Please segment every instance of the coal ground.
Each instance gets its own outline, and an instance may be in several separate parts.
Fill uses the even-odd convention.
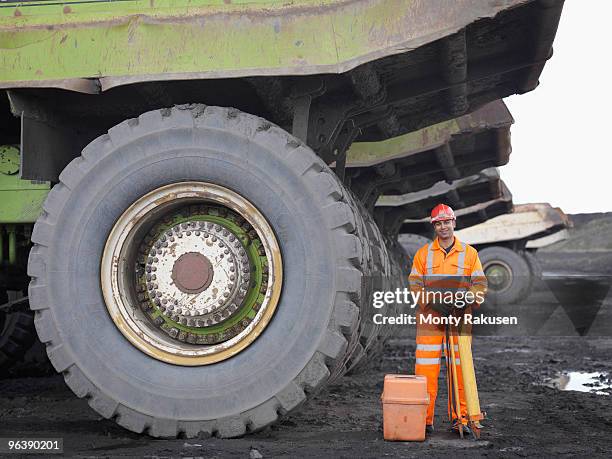
[[[512,306],[516,312],[547,311],[541,325],[510,336],[474,336],[473,350],[482,409],[488,413],[481,440],[461,439],[447,430],[445,382],[441,378],[436,417],[436,431],[423,443],[384,441],[382,437],[382,413],[380,399],[384,374],[413,373],[415,344],[410,330],[404,329],[386,345],[382,358],[373,362],[359,374],[342,377],[296,412],[264,431],[237,439],[187,439],[159,440],[128,432],[93,412],[84,401],[73,395],[59,375],[32,376],[25,370],[16,371],[8,378],[0,379],[0,437],[63,437],[66,456],[95,457],[273,457],[452,457],[476,456],[499,457],[546,457],[569,456],[609,457],[612,446],[612,395],[556,390],[543,384],[563,371],[612,372],[612,292],[608,293],[587,336],[579,336],[568,316],[544,283],[539,283],[533,294],[520,305]],[[554,271],[587,263],[593,258],[578,252],[554,252],[540,256],[545,270]],[[612,251],[589,268],[599,272],[612,265]]]

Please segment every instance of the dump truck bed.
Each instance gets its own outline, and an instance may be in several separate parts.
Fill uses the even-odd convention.
[[[506,214],[512,211],[513,206],[511,193],[503,181],[494,174],[489,176],[487,188],[491,194],[483,193],[478,199],[478,203],[464,207],[459,206],[455,213],[457,217],[457,229],[468,228],[498,216]],[[407,219],[403,221],[399,232],[401,234],[405,233],[421,235],[427,237],[431,237],[432,233],[432,229],[429,217],[425,217],[417,219]],[[431,207],[427,209],[423,206],[423,214],[428,213]],[[485,183],[481,177],[480,181],[481,187]],[[462,191],[459,188],[457,192]]]
[[[452,182],[478,173],[485,168],[496,167],[507,164],[511,152],[510,137],[510,129],[513,119],[503,101],[498,100],[484,106],[472,113],[388,140],[377,142],[357,142],[352,145],[347,154],[347,176],[351,187],[368,207],[372,207],[380,195],[395,196],[413,193],[426,189],[441,181]]]
[[[549,203],[536,203],[516,205],[511,213],[499,216],[481,224],[469,227],[457,232],[458,237],[472,244],[488,244],[519,240],[533,240],[555,234],[570,227],[570,221],[567,215],[559,208],[553,208]]]
[[[60,2],[43,0],[34,2],[6,1],[0,9],[0,29],[3,42],[11,41],[20,45],[4,49],[2,61],[2,87],[50,86],[90,92],[105,90],[118,85],[152,80],[218,78],[261,75],[301,75],[346,72],[366,62],[403,53],[452,34],[481,19],[494,17],[501,12],[525,4],[525,0],[502,1],[460,0],[450,2],[441,0],[417,1],[393,0],[274,0],[260,1],[184,0],[86,1]],[[549,56],[549,42],[540,44],[542,60]],[[481,36],[479,49],[487,37]],[[82,79],[97,79],[95,83]]]

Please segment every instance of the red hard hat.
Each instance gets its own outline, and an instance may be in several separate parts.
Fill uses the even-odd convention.
[[[448,205],[442,204],[438,204],[432,209],[430,221],[433,225],[433,223],[439,221],[452,220],[456,220],[454,212]]]

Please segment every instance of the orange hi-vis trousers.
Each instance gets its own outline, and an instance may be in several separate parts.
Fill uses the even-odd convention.
[[[455,407],[451,402],[451,397],[454,397],[454,390],[453,386],[449,386],[450,382],[448,365],[450,364],[451,357],[450,353],[446,356],[446,342],[445,327],[417,327],[416,348],[416,355],[415,374],[425,376],[427,380],[427,389],[429,396],[429,403],[426,418],[426,424],[433,425],[435,406],[438,389],[438,381],[440,370],[441,357],[444,353],[446,357],[447,370],[448,402],[448,415],[450,420],[459,419]],[[467,419],[467,406],[464,392],[459,351],[456,336],[451,336],[451,340],[454,347],[454,352],[457,374],[461,415],[462,419]]]
[[[476,295],[486,293],[487,283],[477,251],[469,245],[461,242],[455,237],[453,247],[445,251],[440,247],[438,238],[420,248],[415,255],[409,279],[411,291],[423,294],[437,290],[454,292],[469,291]],[[446,346],[446,327],[425,322],[420,318],[426,315],[440,315],[429,307],[431,300],[420,298],[417,318],[416,359],[415,374],[427,377],[427,388],[430,399],[426,420],[427,424],[433,424],[435,404],[437,395],[441,356]],[[461,417],[467,420],[467,408],[464,391],[458,344],[455,337],[452,341],[457,371]],[[448,414],[450,419],[460,419],[450,399],[454,397],[454,388],[449,380],[447,368],[447,383],[449,390]],[[450,351],[446,357],[447,366],[451,358]],[[463,329],[463,334],[470,334],[470,329]],[[478,302],[471,307],[478,307]]]

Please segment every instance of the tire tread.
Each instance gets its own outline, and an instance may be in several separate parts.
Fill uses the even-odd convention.
[[[36,311],[36,326],[41,340],[47,344],[47,351],[55,368],[63,373],[66,382],[79,397],[87,397],[91,407],[105,417],[115,417],[118,424],[137,433],[145,431],[153,436],[175,436],[181,431],[188,437],[213,435],[231,437],[243,435],[247,431],[258,430],[275,421],[279,413],[285,414],[299,406],[309,394],[318,390],[331,378],[346,370],[347,355],[353,353],[358,343],[357,333],[361,317],[357,305],[363,294],[362,277],[371,275],[372,267],[366,257],[364,239],[367,233],[361,210],[357,202],[319,157],[300,141],[266,120],[231,109],[194,104],[147,112],[136,118],[122,122],[86,146],[81,156],[72,161],[60,175],[60,180],[45,203],[45,210],[35,225],[32,238],[34,244],[29,261],[33,307]],[[54,227],[54,222],[58,220],[70,194],[96,165],[118,146],[125,144],[140,136],[148,135],[167,127],[188,128],[202,125],[214,128],[231,129],[250,141],[274,147],[275,151],[282,152],[282,159],[302,177],[311,194],[320,200],[324,215],[336,244],[337,269],[339,285],[328,328],[318,346],[317,350],[305,367],[282,392],[238,416],[203,421],[156,419],[118,403],[94,385],[73,362],[68,350],[63,346],[45,293],[48,289],[45,268]]]

